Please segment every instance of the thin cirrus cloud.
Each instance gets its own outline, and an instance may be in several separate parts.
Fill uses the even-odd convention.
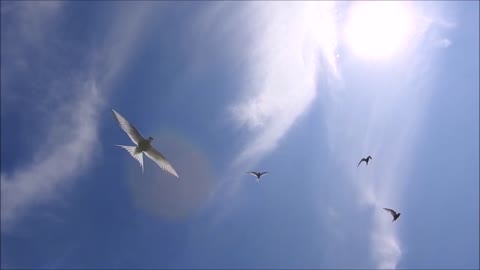
[[[242,78],[240,91],[226,109],[229,121],[241,135],[239,139],[242,143],[242,150],[234,154],[226,171],[227,175],[218,185],[215,193],[221,195],[214,197],[219,200],[234,196],[242,186],[240,179],[247,168],[253,168],[267,155],[276,149],[297,119],[307,112],[317,95],[319,72],[327,72],[335,78],[339,77],[336,62],[336,39],[335,2],[268,2],[222,3],[209,10],[201,19],[203,29],[212,30],[227,46],[242,65],[238,77]],[[217,211],[214,225],[229,213],[229,205],[222,203],[224,209]],[[216,24],[216,20],[221,20],[222,24]],[[229,8],[235,8],[233,13]]]
[[[398,208],[401,213],[403,189],[408,182],[407,178],[410,159],[416,139],[421,129],[422,117],[428,100],[433,90],[429,85],[432,83],[434,55],[429,49],[436,44],[424,36],[434,26],[444,27],[453,25],[445,20],[438,21],[431,18],[439,18],[427,15],[420,5],[413,5],[412,10],[416,27],[406,47],[394,60],[385,65],[386,69],[377,68],[380,64],[376,64],[375,68],[365,62],[367,69],[363,68],[356,62],[345,62],[343,77],[356,78],[357,82],[343,81],[344,86],[331,91],[325,103],[326,127],[331,149],[330,153],[336,162],[350,169],[346,171],[348,181],[357,191],[356,208],[370,208],[374,213],[370,216],[373,220],[370,233],[370,241],[373,261],[378,269],[394,269],[398,267],[402,254],[401,240],[395,228],[391,223],[391,217],[383,211],[382,207]],[[372,155],[373,161],[367,166],[356,167],[356,163],[366,155]]]
[[[98,154],[98,136],[97,129],[100,114],[113,82],[130,56],[134,53],[133,47],[151,11],[149,2],[131,6],[127,3],[117,9],[113,19],[117,28],[113,28],[108,34],[102,47],[91,49],[85,57],[91,62],[80,68],[76,67],[70,71],[75,75],[59,80],[53,76],[44,78],[38,90],[47,93],[34,103],[55,104],[54,110],[42,111],[35,118],[38,126],[45,127],[46,131],[41,131],[47,139],[31,152],[32,160],[9,171],[1,171],[1,224],[2,232],[8,231],[19,219],[26,215],[31,207],[40,203],[46,203],[61,196],[62,190],[72,184],[79,175],[89,168]],[[56,1],[48,2],[18,2],[11,5],[2,3],[2,15],[15,22],[2,28],[2,32],[19,33],[7,41],[2,40],[2,58],[4,52],[23,57],[31,49],[31,45],[23,46],[26,40],[33,40],[41,46],[45,45],[49,40],[57,38],[57,33],[49,31],[60,17],[66,5]],[[2,81],[5,75],[6,82],[2,82],[2,113],[4,105],[11,108],[15,107],[16,98],[8,98],[16,93],[10,90],[10,81],[14,80],[14,72],[9,72],[2,59]],[[42,49],[42,57],[54,56],[57,52],[55,47],[44,46],[49,49]],[[70,89],[71,97],[58,101],[58,95],[64,96],[64,89]],[[40,68],[37,64],[26,68],[31,74]],[[54,68],[48,65],[41,67],[42,71]],[[42,22],[42,27],[38,30],[38,24],[32,22]],[[123,31],[116,31],[119,27]]]
[[[97,134],[96,130],[98,109],[101,101],[97,87],[90,81],[77,89],[86,94],[75,103],[62,106],[62,116],[56,116],[51,124],[56,127],[47,133],[54,138],[70,138],[70,142],[61,142],[49,139],[35,154],[33,162],[23,166],[8,174],[2,172],[1,179],[1,193],[2,229],[8,229],[17,217],[21,217],[30,206],[36,203],[42,202],[55,195],[57,188],[68,183],[72,178],[82,171],[90,162],[94,148],[97,143]],[[80,115],[77,111],[83,111]]]
[[[249,19],[241,22],[248,21],[251,40],[246,46],[244,53],[248,68],[245,72],[245,85],[238,102],[229,106],[229,111],[237,128],[245,129],[248,133],[244,149],[233,160],[232,167],[237,169],[252,166],[277,147],[280,141],[299,117],[308,110],[317,94],[317,74],[321,69],[330,70],[333,74],[337,74],[335,51],[336,44],[334,14],[334,3],[328,2],[315,2],[293,3],[282,2],[274,3],[257,2],[249,4]],[[321,58],[326,60],[321,62]]]
[[[42,48],[52,46],[52,40],[45,38],[46,34],[56,22],[57,17],[63,6],[63,2],[59,1],[17,2],[1,2],[1,16],[2,24],[1,28],[2,34],[2,46],[1,93],[2,104],[1,109],[2,113],[8,111],[12,104],[17,100],[21,99],[21,95],[17,93],[18,89],[12,89],[9,86],[11,79],[16,74],[21,73],[31,67],[32,58],[27,55],[24,49],[27,47],[41,54]],[[5,66],[8,62],[8,68]]]

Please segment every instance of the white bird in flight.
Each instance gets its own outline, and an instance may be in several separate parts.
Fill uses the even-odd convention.
[[[143,162],[143,157],[142,153],[145,153],[147,157],[151,159],[162,169],[175,176],[179,178],[177,173],[171,164],[167,161],[165,157],[152,146],[151,143],[153,140],[152,136],[147,139],[143,138],[136,128],[131,124],[123,117],[119,113],[112,109],[112,111],[117,121],[122,129],[137,146],[115,145],[123,148],[130,153],[132,157],[136,159],[140,164],[143,173],[144,169]]]

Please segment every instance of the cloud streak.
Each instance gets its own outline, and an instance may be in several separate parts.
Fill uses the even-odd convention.
[[[241,101],[230,108],[231,112],[238,127],[248,130],[249,134],[245,149],[236,158],[233,164],[242,166],[257,162],[265,155],[274,150],[278,143],[286,134],[297,118],[307,111],[316,95],[317,77],[319,66],[319,58],[323,52],[331,68],[336,71],[334,52],[335,42],[334,31],[331,31],[333,7],[333,3],[285,3],[256,3],[252,6],[255,15],[253,22],[257,26],[251,34],[255,37],[247,52],[246,62],[248,62],[247,81]]]
[[[340,167],[352,168],[347,173],[350,184],[356,188],[358,208],[374,209],[372,226],[370,234],[372,256],[377,269],[396,269],[402,254],[401,242],[389,215],[381,208],[388,207],[401,211],[402,203],[402,192],[407,182],[406,178],[410,164],[409,158],[412,154],[417,135],[421,132],[422,115],[432,90],[429,86],[432,76],[431,62],[434,56],[428,49],[430,40],[424,38],[433,21],[424,20],[425,16],[418,5],[415,10],[416,30],[409,42],[409,46],[402,55],[387,65],[388,71],[371,67],[367,62],[363,68],[357,63],[345,62],[344,77],[351,77],[352,71],[358,74],[356,81],[343,81],[344,86],[331,91],[325,104],[325,111],[331,154]],[[368,167],[355,168],[360,158],[371,154],[373,158]]]
[[[1,225],[2,233],[11,229],[13,224],[26,215],[31,207],[58,198],[62,191],[72,185],[77,178],[89,168],[98,156],[98,134],[99,116],[104,106],[112,85],[131,55],[138,36],[152,11],[150,3],[144,3],[133,6],[127,3],[116,7],[120,7],[113,18],[113,27],[108,34],[102,47],[89,51],[83,57],[88,60],[85,67],[75,67],[70,71],[75,75],[59,79],[54,76],[46,76],[40,87],[46,94],[37,102],[54,105],[54,110],[43,111],[35,117],[38,126],[46,127],[46,131],[40,131],[46,138],[38,148],[32,151],[33,160],[8,172],[1,170]],[[62,3],[60,2],[22,2],[21,6],[10,6],[2,17],[7,14],[12,23],[1,29],[12,33],[23,33],[19,36],[14,34],[7,44],[2,38],[2,53],[6,50],[22,57],[31,53],[31,46],[21,46],[17,49],[12,49],[19,44],[25,45],[25,40],[33,38],[40,44],[44,44],[56,34],[48,30],[36,34],[38,26],[30,21],[43,22],[40,30],[52,28],[54,23],[62,13],[64,5],[51,5],[42,3]],[[13,92],[8,90],[14,81],[8,78],[15,76],[10,67],[6,67],[2,57],[2,111],[3,115],[4,96],[15,108],[15,99],[9,99]],[[53,67],[35,65],[27,68],[31,73],[38,69],[47,70]],[[42,50],[45,56],[54,56],[57,51],[55,47]],[[67,98],[63,96],[65,91],[71,95]],[[22,20],[29,13],[27,22]],[[3,83],[4,75],[9,83]],[[59,99],[59,95],[64,97]]]
[[[66,185],[77,175],[89,166],[95,146],[98,142],[96,127],[98,123],[97,118],[101,100],[97,88],[93,82],[88,82],[78,89],[86,94],[74,104],[69,104],[59,110],[64,110],[61,116],[56,117],[52,124],[57,127],[49,132],[53,139],[49,140],[34,156],[34,162],[18,169],[10,174],[1,174],[1,195],[2,229],[7,228],[31,206],[55,195],[57,187]],[[58,142],[57,138],[69,138],[68,142]]]
[[[223,2],[212,6],[198,19],[199,32],[209,36],[213,40],[222,40],[221,50],[225,50],[225,56],[238,71],[239,90],[234,96],[233,101],[226,109],[227,118],[234,127],[242,146],[240,151],[235,153],[226,172],[228,176],[223,177],[216,189],[221,195],[217,199],[222,200],[235,194],[239,189],[242,183],[239,178],[247,168],[253,167],[276,148],[298,118],[309,109],[317,94],[317,76],[320,69],[328,70],[336,76],[335,40],[334,15],[334,2],[304,2],[300,3],[286,2],[247,2],[237,3]],[[223,216],[226,211],[219,211],[219,216]],[[233,174],[239,177],[229,177]]]
[[[221,195],[212,197],[217,201],[229,201],[240,189],[244,172],[251,169],[279,146],[282,140],[298,119],[308,111],[317,95],[319,71],[329,72],[335,79],[338,75],[335,55],[336,43],[335,14],[335,2],[221,2],[211,6],[197,21],[197,34],[209,36],[209,40],[220,41],[226,57],[237,70],[236,78],[240,86],[226,109],[225,114],[236,132],[241,150],[234,153],[225,172],[226,176],[222,177],[214,193]],[[226,209],[218,210],[214,223],[229,212],[230,204],[221,203]]]

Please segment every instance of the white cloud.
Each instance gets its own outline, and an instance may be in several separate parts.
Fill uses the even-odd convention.
[[[336,74],[335,42],[334,15],[334,3],[328,2],[314,2],[292,3],[285,2],[273,3],[254,2],[250,5],[251,11],[248,21],[252,26],[250,30],[251,42],[245,47],[247,66],[245,88],[239,102],[233,105],[230,109],[237,127],[248,130],[249,136],[245,148],[235,159],[234,166],[245,167],[245,165],[252,165],[274,149],[290,128],[297,118],[307,111],[316,95],[317,81],[317,74],[321,57],[325,58],[329,68]]]
[[[94,83],[89,82],[77,90],[86,94],[74,104],[66,104],[60,110],[64,112],[52,123],[55,128],[49,131],[53,138],[68,138],[68,142],[58,141],[46,138],[46,144],[42,145],[39,151],[35,153],[34,162],[18,169],[11,174],[1,173],[1,203],[2,229],[7,229],[16,218],[22,216],[28,207],[52,197],[60,186],[64,186],[88,166],[95,155],[97,140],[97,132],[96,127],[98,123],[97,119],[101,101],[98,90]]]
[[[314,2],[223,2],[216,4],[200,17],[196,24],[201,37],[209,36],[209,40],[213,40],[221,42],[226,58],[232,61],[231,65],[237,67],[240,89],[226,113],[238,132],[243,135],[243,150],[235,154],[226,173],[214,192],[216,200],[223,200],[238,192],[242,182],[240,178],[246,170],[253,167],[276,148],[298,118],[309,109],[317,94],[317,76],[320,70],[328,72],[336,78],[338,76],[336,52],[335,2]],[[220,221],[229,211],[231,205],[222,203],[225,208],[218,211],[213,223]],[[229,55],[235,55],[230,59]]]
[[[2,55],[1,84],[1,109],[2,115],[10,109],[10,104],[17,100],[21,99],[20,89],[12,89],[10,86],[10,78],[25,70],[31,66],[32,59],[31,55],[25,53],[26,47],[31,52],[35,51],[38,56],[47,50],[43,49],[53,47],[53,39],[46,36],[52,31],[52,27],[58,23],[59,15],[63,7],[63,1],[1,1],[1,8],[2,23],[1,30]],[[43,70],[38,70],[39,74]]]
[[[376,229],[372,233],[372,248],[374,251],[374,256],[377,261],[377,269],[394,269],[397,267],[400,257],[401,259],[402,252],[395,232],[392,232],[392,225],[390,221],[380,221],[381,218],[376,218],[377,225],[375,224]]]
[[[38,102],[46,104],[56,104],[56,106],[35,116],[37,124],[47,129],[37,133],[45,135],[44,142],[32,151],[33,159],[8,172],[1,171],[1,225],[2,232],[11,228],[16,221],[28,212],[31,206],[48,202],[57,197],[90,167],[99,153],[97,127],[99,123],[99,114],[104,108],[112,83],[120,73],[127,60],[135,52],[134,47],[150,14],[154,14],[150,3],[132,5],[127,2],[118,9],[112,23],[113,27],[105,39],[104,47],[96,48],[97,51],[90,51],[84,57],[91,62],[84,70],[72,69],[73,75],[67,78],[45,77],[39,89],[45,93]],[[42,46],[53,36],[47,32],[53,25],[62,10],[62,5],[51,5],[47,3],[62,3],[55,1],[49,2],[27,2],[20,6],[14,6],[5,12],[14,23],[4,27],[12,37],[7,41],[2,40],[2,57],[4,48],[22,57],[31,53],[32,46],[25,46],[25,38],[35,31],[40,32],[31,36]],[[14,94],[9,83],[2,83],[2,105],[6,105],[3,98]],[[43,23],[41,29],[34,23],[26,23],[22,22],[25,13]],[[2,80],[15,75],[2,61]],[[56,48],[47,46],[41,52],[47,55],[56,55]],[[51,67],[46,62],[44,67],[33,66],[28,68],[47,70]],[[70,93],[70,98],[65,98],[65,92]],[[15,99],[8,100],[15,106]],[[2,118],[5,111],[2,107]],[[23,95],[24,100],[29,95]],[[2,23],[2,36],[4,28]],[[16,32],[24,34],[15,35]]]
[[[432,23],[416,13],[413,17],[417,26],[408,47],[391,67],[391,75],[379,74],[379,81],[372,77],[372,81],[378,82],[377,87],[369,84],[370,89],[358,89],[359,85],[351,85],[350,81],[336,81],[335,89],[321,89],[325,107],[325,112],[331,155],[342,167],[351,168],[347,173],[351,182],[357,191],[357,207],[362,208],[380,209],[380,213],[375,215],[370,233],[373,258],[377,267],[396,268],[401,258],[402,249],[397,232],[392,229],[391,219],[382,207],[390,207],[401,211],[402,202],[401,195],[405,182],[404,176],[408,169],[408,157],[412,152],[412,145],[415,141],[425,103],[431,91],[428,87],[431,56],[423,53],[419,56],[420,44]],[[237,31],[248,29],[250,37],[237,54],[246,54],[247,75],[246,86],[239,99],[231,108],[237,127],[247,131],[246,147],[234,160],[231,170],[237,172],[253,166],[276,147],[298,117],[307,110],[317,94],[318,73],[330,70],[331,77],[342,80],[345,74],[340,74],[336,61],[337,33],[334,4],[321,2],[304,5],[297,3],[256,3],[249,5],[248,20],[241,20],[245,25]],[[369,154],[375,158],[367,169],[355,167],[359,159]],[[240,182],[229,178],[225,182],[231,192],[223,192],[224,196],[229,196],[238,189]],[[357,72],[364,67],[351,68],[346,57],[342,57],[346,71]],[[319,66],[321,56],[326,61],[327,66]],[[408,110],[402,108],[408,103]]]
[[[335,2],[215,2],[196,19],[193,35],[203,49],[199,58],[199,52],[191,58],[200,66],[195,69],[202,71],[201,64],[210,59],[202,58],[206,51],[215,51],[215,57],[221,56],[228,61],[229,66],[238,72],[235,76],[238,80],[236,91],[232,103],[227,106],[226,114],[229,124],[233,124],[240,137],[240,146],[242,150],[235,152],[224,177],[220,176],[221,181],[212,194],[218,194],[213,198],[220,201],[237,193],[242,183],[239,179],[248,168],[252,168],[262,159],[276,148],[298,118],[309,109],[317,94],[318,71],[329,72],[334,78],[338,76],[336,51]],[[231,205],[222,203],[225,208],[216,212],[215,223],[228,213]]]
[[[325,112],[331,155],[341,167],[350,168],[346,171],[349,176],[349,182],[357,191],[357,207],[375,210],[371,232],[371,245],[374,262],[379,269],[396,269],[402,255],[402,245],[394,226],[402,222],[402,217],[393,224],[390,215],[381,208],[386,207],[392,208],[402,212],[403,198],[402,192],[408,180],[409,158],[413,153],[417,136],[421,130],[422,118],[426,103],[433,90],[428,86],[431,81],[432,56],[421,47],[426,44],[425,34],[432,25],[432,21],[425,20],[421,10],[417,5],[415,17],[417,26],[407,49],[402,56],[388,64],[389,73],[378,70],[378,74],[371,73],[360,76],[359,83],[344,81],[344,86],[329,91]],[[345,60],[347,72],[362,72],[363,67],[355,63],[356,67],[351,66],[354,61]],[[359,159],[370,154],[374,158],[367,166],[356,167]],[[345,73],[343,77],[352,77]]]

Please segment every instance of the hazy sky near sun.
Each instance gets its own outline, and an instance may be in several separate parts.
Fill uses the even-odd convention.
[[[479,269],[479,5],[478,1],[319,2],[161,2],[1,1],[1,268],[320,268]],[[153,145],[171,161],[181,180],[168,175],[149,159],[144,159],[145,173],[134,159],[116,144],[131,145],[130,140],[113,119],[112,108],[119,112],[146,137],[153,136]],[[245,172],[253,170],[270,172],[259,182]],[[402,215],[395,223],[383,207],[395,209]],[[374,159],[356,168],[359,160],[369,155]]]

